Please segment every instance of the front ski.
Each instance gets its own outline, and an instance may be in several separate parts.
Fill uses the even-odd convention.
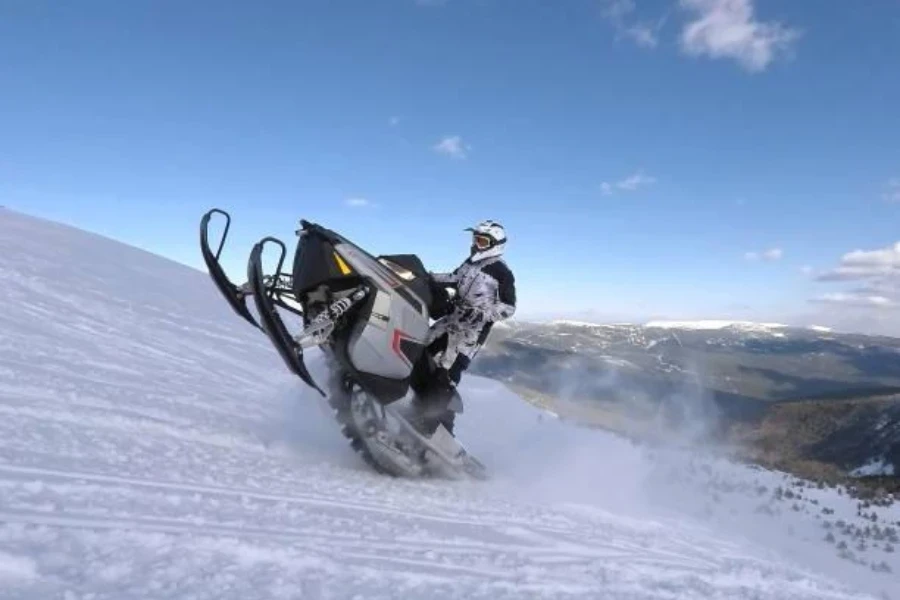
[[[250,313],[246,303],[247,292],[230,281],[221,266],[219,261],[230,227],[232,217],[225,211],[213,208],[203,215],[200,226],[201,252],[210,276],[218,290],[237,314],[256,328],[263,329]],[[213,253],[209,243],[209,237],[208,230],[210,221],[213,214],[219,214],[224,216],[226,220],[224,230],[215,253]]]
[[[279,293],[278,282],[286,251],[283,243],[276,238],[266,237],[253,246],[248,262],[248,283],[262,323],[261,329],[265,332],[288,368],[292,372],[308,385],[319,392],[323,397],[328,396],[313,380],[304,363],[302,347],[296,343],[287,330],[277,310],[273,297]],[[280,246],[281,254],[273,284],[267,285],[262,269],[262,252],[265,244],[270,242]],[[290,310],[284,303],[278,302],[282,306]]]

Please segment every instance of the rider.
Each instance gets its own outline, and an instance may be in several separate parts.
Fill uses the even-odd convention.
[[[507,238],[504,226],[492,220],[486,220],[465,230],[472,232],[472,242],[469,255],[460,266],[450,273],[429,273],[437,285],[449,287],[455,291],[450,312],[431,327],[428,352],[436,357],[437,372],[432,375],[431,383],[436,394],[431,394],[426,404],[443,404],[449,400],[463,373],[485,343],[494,323],[510,318],[516,311],[516,292],[514,275],[503,259]],[[441,407],[442,416],[438,419],[452,434],[453,412]]]

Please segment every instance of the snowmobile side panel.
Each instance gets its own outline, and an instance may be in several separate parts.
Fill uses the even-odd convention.
[[[392,379],[405,379],[410,376],[413,364],[424,347],[424,341],[407,333],[404,324],[404,303],[392,301],[390,295],[379,290],[376,294],[367,320],[361,321],[348,342],[348,357],[356,369]],[[411,327],[407,327],[415,332],[415,323],[410,323]]]
[[[337,343],[332,347],[335,355],[352,377],[366,392],[370,394],[380,403],[386,404],[402,398],[407,394],[410,388],[410,382],[409,378],[399,379],[384,377],[356,369],[348,356],[346,339]],[[349,336],[353,332],[344,332],[344,336]]]
[[[285,249],[284,244],[276,238],[266,237],[253,246],[248,263],[248,281],[251,287],[254,300],[262,322],[262,328],[269,338],[290,371],[295,374],[308,385],[318,391],[322,396],[326,396],[325,392],[315,383],[308,371],[303,360],[302,349],[293,341],[277,311],[277,309],[263,280],[262,261],[262,252],[266,243],[274,243],[280,246],[281,252],[278,269],[279,273],[284,259]]]
[[[200,226],[201,249],[202,255],[210,276],[218,290],[235,312],[242,318],[257,328],[262,328],[251,314],[246,304],[245,295],[229,279],[220,265],[219,260],[230,228],[231,218],[226,211],[213,208],[203,215]],[[219,214],[224,216],[226,220],[225,227],[216,252],[212,252],[209,242],[208,230],[210,221],[213,214]]]
[[[363,276],[375,284],[377,290],[364,320],[360,319],[348,342],[348,357],[357,370],[393,379],[409,379],[414,365],[425,346],[429,330],[428,314],[424,309],[416,310],[398,290],[402,284],[381,264],[355,253],[353,247],[339,243],[335,248],[340,255],[347,257],[347,262]]]

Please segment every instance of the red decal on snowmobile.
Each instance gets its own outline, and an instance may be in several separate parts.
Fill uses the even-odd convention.
[[[408,364],[412,364],[410,360],[403,351],[401,347],[401,343],[403,340],[407,340],[411,341],[412,339],[409,335],[399,329],[394,329],[392,340],[392,350]]]

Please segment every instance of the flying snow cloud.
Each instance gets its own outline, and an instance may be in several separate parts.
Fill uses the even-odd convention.
[[[438,153],[443,154],[455,159],[461,159],[466,158],[471,147],[464,143],[459,135],[443,137],[433,148]]]
[[[679,7],[692,14],[692,19],[683,28],[680,38],[681,48],[687,55],[697,57],[704,56],[715,59],[733,59],[750,72],[764,71],[771,63],[791,49],[801,33],[797,30],[776,22],[761,22],[755,18],[753,0],[680,0]]]
[[[601,183],[600,187],[602,195],[612,195],[615,191],[632,192],[636,191],[640,188],[654,184],[656,180],[655,178],[644,174],[640,172],[638,172],[630,176],[616,182],[611,183],[605,181]]]

